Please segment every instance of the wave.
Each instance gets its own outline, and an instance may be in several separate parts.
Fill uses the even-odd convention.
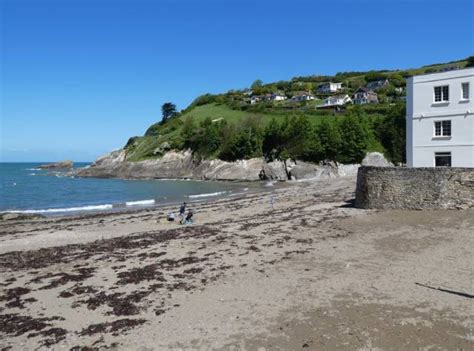
[[[39,171],[43,169],[37,168],[28,168],[24,170],[31,171]]]
[[[132,201],[126,202],[125,205],[128,206],[144,206],[153,205],[155,204],[155,200],[153,199],[149,199],[151,200]]]
[[[108,210],[113,208],[113,204],[105,204],[101,205],[93,205],[77,207],[61,208],[44,209],[32,210],[10,210],[0,212],[1,213],[19,213],[30,214],[53,213],[72,212],[91,211],[104,210]]]
[[[221,192],[208,193],[192,195],[188,195],[189,198],[196,198],[209,197],[222,195],[226,193],[228,193],[228,191],[219,191]]]
[[[30,176],[35,176],[37,174],[35,173],[29,173]]]

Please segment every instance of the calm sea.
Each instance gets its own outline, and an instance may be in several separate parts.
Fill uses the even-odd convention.
[[[251,187],[258,187],[262,185],[237,183],[163,180],[129,180],[111,179],[77,178],[66,176],[64,172],[53,172],[36,168],[43,163],[0,163],[0,212],[11,211],[49,215],[61,215],[74,213],[106,211],[128,208],[134,208],[186,201],[208,199],[225,196],[230,196],[248,191]],[[88,163],[76,163],[75,167],[84,167]]]

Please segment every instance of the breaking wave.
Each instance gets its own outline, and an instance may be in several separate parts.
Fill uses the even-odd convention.
[[[104,210],[108,210],[113,208],[113,204],[105,204],[103,205],[93,205],[77,207],[61,208],[44,209],[32,210],[16,210],[4,211],[0,212],[1,213],[19,213],[30,214],[53,213],[72,212],[93,211]]]
[[[129,207],[132,206],[147,206],[156,204],[154,199],[149,199],[151,200],[132,201],[126,202],[125,205]]]
[[[208,193],[192,195],[188,195],[189,198],[195,198],[210,197],[222,195],[228,193],[228,191],[219,191],[221,192]]]

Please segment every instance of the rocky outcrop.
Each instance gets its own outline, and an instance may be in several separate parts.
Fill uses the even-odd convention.
[[[40,169],[51,170],[59,170],[72,169],[74,165],[73,161],[69,160],[64,161],[59,162],[55,163],[45,164],[39,166]]]
[[[166,152],[163,156],[159,158],[135,162],[126,161],[126,150],[116,150],[96,160],[92,165],[75,171],[73,175],[83,177],[117,178],[134,179],[187,179],[210,180],[241,181],[275,180],[282,181],[293,179],[320,179],[345,175],[355,175],[357,167],[352,173],[334,165],[317,165],[304,162],[282,161],[275,161],[268,163],[262,158],[256,158],[231,162],[219,160],[208,160],[196,161],[190,151],[177,152],[173,151]]]
[[[395,165],[386,159],[382,153],[376,152],[369,152],[365,157],[362,162],[362,166],[366,166],[385,167],[392,167]]]

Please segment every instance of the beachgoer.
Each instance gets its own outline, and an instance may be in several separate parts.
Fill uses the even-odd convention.
[[[179,215],[183,217],[184,217],[184,216],[186,209],[186,202],[184,202],[180,208],[179,211]]]
[[[191,224],[193,223],[192,216],[193,218],[193,214],[192,210],[189,210],[186,216],[185,221],[186,224]]]

